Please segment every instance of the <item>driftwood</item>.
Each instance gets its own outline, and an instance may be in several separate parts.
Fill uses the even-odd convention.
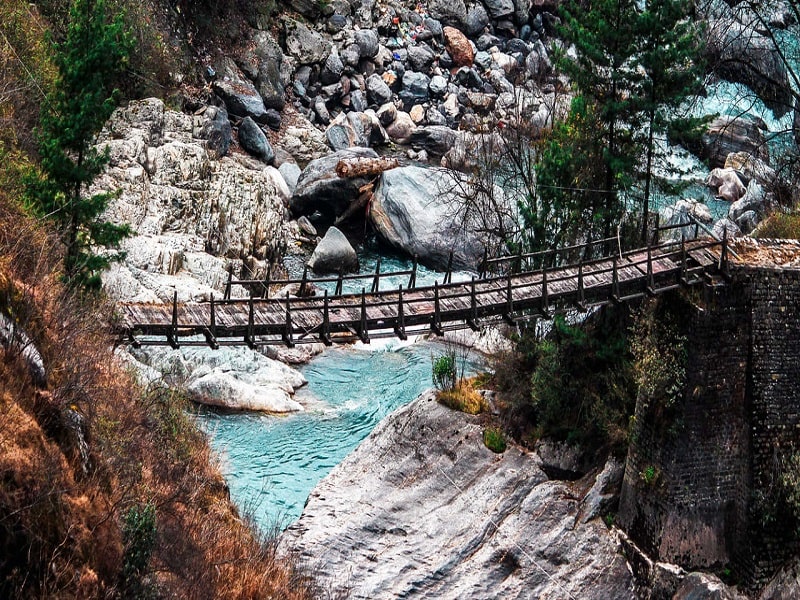
[[[366,176],[376,176],[387,170],[399,167],[399,161],[395,158],[390,158],[380,157],[378,158],[353,158],[343,159],[338,162],[336,166],[336,173],[341,178],[352,178]]]

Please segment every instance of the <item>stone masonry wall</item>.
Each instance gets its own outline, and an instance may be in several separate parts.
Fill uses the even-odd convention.
[[[671,302],[689,328],[687,379],[682,401],[667,410],[652,399],[639,397],[618,515],[619,524],[637,545],[658,560],[676,563],[688,569],[728,567],[744,581],[756,586],[797,549],[787,541],[787,523],[764,524],[754,499],[774,483],[776,458],[800,447],[800,270],[736,268],[729,284],[709,286],[691,302],[680,296],[663,296],[659,302]]]

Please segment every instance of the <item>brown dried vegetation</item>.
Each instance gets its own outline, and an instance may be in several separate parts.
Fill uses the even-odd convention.
[[[208,598],[313,598],[313,583],[299,569],[276,556],[274,543],[255,534],[230,503],[225,483],[212,463],[208,444],[189,418],[181,395],[164,389],[141,389],[115,356],[102,326],[112,317],[109,306],[72,295],[59,284],[55,238],[25,216],[0,191],[0,313],[29,338],[0,346],[0,597],[112,598],[129,596],[122,573],[127,550],[123,542],[124,517],[133,507],[152,504],[156,514],[156,543],[140,585],[153,597]],[[30,349],[35,347],[47,372],[43,382],[37,375]]]

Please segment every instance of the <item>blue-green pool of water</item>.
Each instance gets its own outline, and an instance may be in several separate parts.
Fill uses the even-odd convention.
[[[431,357],[443,353],[444,346],[434,341],[409,345],[391,341],[382,345],[361,349],[356,347],[329,349],[301,369],[309,383],[296,396],[308,407],[305,412],[284,416],[273,416],[251,413],[223,413],[203,410],[198,417],[201,427],[209,434],[212,447],[218,455],[234,501],[241,509],[252,514],[256,523],[264,530],[286,527],[299,517],[309,493],[318,482],[368,435],[381,419],[431,386]]]

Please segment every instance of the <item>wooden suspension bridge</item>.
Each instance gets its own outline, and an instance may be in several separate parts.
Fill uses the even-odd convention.
[[[575,308],[582,310],[610,303],[621,303],[645,296],[700,284],[717,274],[727,275],[731,251],[726,237],[721,240],[710,238],[653,243],[642,248],[593,259],[581,259],[556,266],[560,257],[589,256],[592,246],[605,249],[618,242],[615,238],[563,249],[484,260],[480,273],[469,281],[453,283],[449,268],[440,285],[416,287],[416,265],[409,271],[381,273],[379,264],[375,274],[317,279],[313,283],[336,283],[333,295],[303,297],[304,288],[310,283],[305,274],[300,280],[229,280],[223,299],[197,303],[178,303],[176,294],[171,304],[120,304],[115,328],[121,343],[134,345],[208,345],[215,349],[222,345],[247,345],[321,343],[369,342],[371,337],[400,337],[430,332],[441,336],[445,331],[479,327],[483,323],[500,319],[513,323],[524,318],[551,317],[554,311]],[[299,297],[269,298],[269,287],[290,284],[300,286]],[[388,290],[380,290],[381,278],[409,276],[407,285]],[[246,298],[229,298],[232,283],[262,290]],[[366,282],[361,294],[341,293],[344,280]]]

